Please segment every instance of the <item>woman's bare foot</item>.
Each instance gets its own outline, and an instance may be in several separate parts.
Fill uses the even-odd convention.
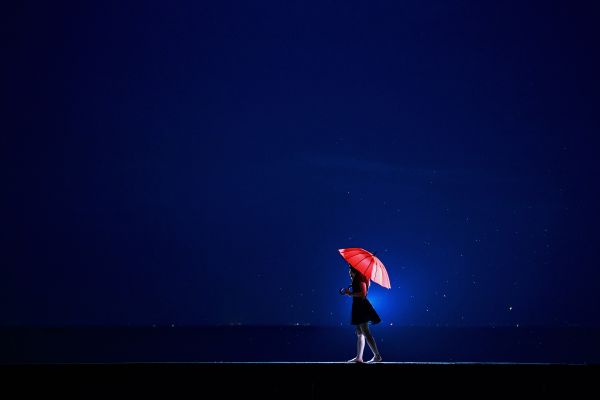
[[[376,355],[378,356],[375,356],[370,360],[366,363],[377,363],[382,361],[382,359],[381,355]]]
[[[347,361],[349,363],[364,363],[364,361],[363,360],[356,357],[352,359]]]

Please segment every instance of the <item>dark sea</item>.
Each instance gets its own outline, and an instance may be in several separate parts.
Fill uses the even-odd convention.
[[[355,355],[356,337],[352,327],[280,326],[133,327],[6,327],[0,328],[0,364],[56,363],[219,362],[333,362],[348,360]],[[398,327],[377,325],[372,330],[384,360],[390,362],[435,362],[600,364],[600,328],[568,327],[487,327],[483,328],[465,327]],[[369,359],[372,354],[366,345],[364,358]]]

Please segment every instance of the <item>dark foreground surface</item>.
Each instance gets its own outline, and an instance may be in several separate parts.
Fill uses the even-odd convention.
[[[269,398],[336,399],[382,397],[399,398],[411,396],[436,395],[442,396],[469,395],[485,398],[496,396],[558,395],[565,398],[581,395],[594,396],[598,393],[597,381],[599,377],[598,368],[590,365],[474,364],[379,364],[375,365],[294,363],[271,364],[267,363],[246,364],[236,363],[161,363],[157,364],[119,364],[5,365],[0,367],[4,393],[16,392],[16,399],[42,395],[46,398],[59,398],[120,397],[137,398],[143,397],[162,398],[219,398],[262,399]]]
[[[143,363],[166,362],[315,362],[346,361],[354,356],[356,339],[351,326],[335,328],[327,327],[293,326],[263,327],[233,326],[219,327],[110,328],[106,327],[70,328],[0,328],[0,364],[63,363]],[[386,362],[448,362],[505,363],[600,364],[600,328],[499,328],[435,328],[395,327],[379,325],[371,328]],[[371,358],[371,351],[365,347],[365,359]]]
[[[390,327],[381,325],[372,329],[386,363],[364,365],[333,363],[347,360],[355,354],[356,339],[350,326],[335,328],[297,326],[277,327],[253,327],[239,326],[217,327],[120,328],[5,328],[0,330],[0,383],[5,393],[15,390],[18,398],[33,395],[84,398],[94,395],[137,398],[143,396],[178,397],[253,398],[302,399],[349,398],[390,395],[394,398],[432,394],[445,396],[470,394],[478,397],[528,395],[596,395],[600,390],[597,384],[600,379],[600,331],[596,328],[430,328]],[[370,350],[365,348],[365,359],[371,358]]]

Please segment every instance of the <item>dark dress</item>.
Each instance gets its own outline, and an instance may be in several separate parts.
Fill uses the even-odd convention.
[[[351,324],[354,325],[370,322],[373,324],[377,324],[382,321],[379,316],[367,298],[353,297],[351,319]],[[361,292],[361,279],[355,278],[352,282],[352,292]]]

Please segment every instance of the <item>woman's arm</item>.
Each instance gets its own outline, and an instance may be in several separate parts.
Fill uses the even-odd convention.
[[[365,298],[367,294],[367,287],[365,282],[360,282],[360,291],[356,292],[351,292],[350,289],[346,288],[344,292],[345,292],[345,294],[351,297],[354,297]]]

